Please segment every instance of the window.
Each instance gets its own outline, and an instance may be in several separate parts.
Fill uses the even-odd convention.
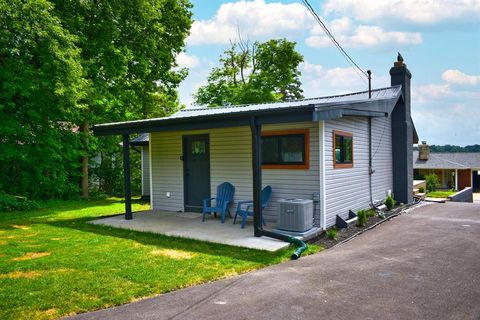
[[[306,130],[271,131],[262,133],[262,168],[267,169],[309,169],[309,132],[307,128]]]
[[[333,162],[334,168],[353,168],[353,138],[352,134],[344,132],[338,131],[333,131]]]

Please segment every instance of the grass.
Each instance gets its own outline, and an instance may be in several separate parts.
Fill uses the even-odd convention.
[[[119,198],[94,201],[52,201],[45,204],[42,209],[25,212],[0,213],[0,319],[50,319],[122,304],[146,297],[214,280],[228,277],[288,260],[292,250],[287,249],[274,253],[191,240],[88,224],[86,222],[94,218],[123,212],[123,203]],[[136,202],[133,206],[134,210],[148,209],[147,205]],[[309,246],[307,254],[320,251],[318,246]]]
[[[455,191],[431,191],[433,192],[428,192],[426,196],[432,198],[447,198],[447,197],[456,193]]]
[[[328,239],[337,240],[338,236],[337,235],[338,231],[336,227],[332,227],[326,231],[326,234]]]

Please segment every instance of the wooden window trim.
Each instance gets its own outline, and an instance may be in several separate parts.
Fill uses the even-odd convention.
[[[274,164],[262,165],[262,169],[276,169],[299,170],[309,170],[309,156],[310,142],[309,129],[296,129],[294,130],[284,130],[268,131],[262,132],[262,136],[277,136],[284,135],[305,134],[305,144],[304,142],[305,150],[304,149],[305,156],[305,164]]]
[[[333,159],[333,165],[334,169],[349,168],[353,168],[354,164],[354,151],[353,134],[351,133],[337,130],[333,130],[332,133],[332,139]],[[337,164],[336,161],[336,151],[335,153],[336,147],[336,137],[337,135],[352,138],[352,163],[345,163]]]

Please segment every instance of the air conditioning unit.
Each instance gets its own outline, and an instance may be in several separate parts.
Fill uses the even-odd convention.
[[[313,201],[305,199],[295,199],[282,199],[278,201],[278,229],[295,232],[303,232],[313,228]]]

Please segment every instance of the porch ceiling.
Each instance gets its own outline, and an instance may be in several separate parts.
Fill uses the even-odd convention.
[[[288,246],[288,243],[275,239],[264,237],[255,237],[253,233],[253,225],[248,225],[242,230],[239,223],[233,225],[231,218],[222,225],[219,220],[207,216],[205,223],[201,221],[201,215],[198,213],[179,213],[164,211],[153,210],[134,213],[134,219],[126,221],[123,215],[116,216],[90,221],[93,224],[145,232],[149,232],[166,235],[205,241],[216,243],[261,250],[276,251]]]

